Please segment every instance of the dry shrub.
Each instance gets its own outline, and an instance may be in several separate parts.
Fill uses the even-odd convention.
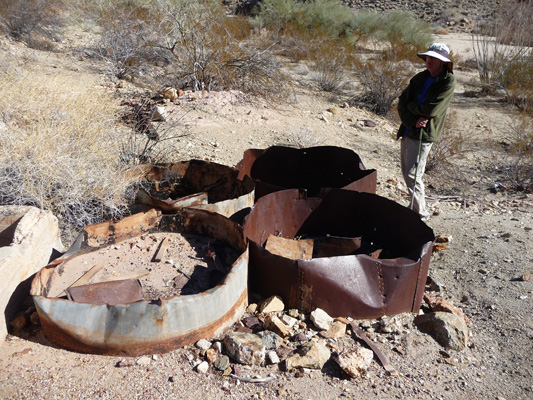
[[[107,69],[107,74],[112,78],[125,79],[132,79],[132,76],[140,66],[142,66],[149,57],[148,45],[153,38],[153,31],[152,27],[157,25],[158,21],[157,17],[148,6],[138,5],[133,2],[117,3],[110,3],[108,7],[99,8],[93,11],[97,22],[101,29],[100,39],[95,45],[95,50],[91,53],[104,61]]]
[[[42,37],[53,37],[61,25],[60,11],[62,2],[59,0],[0,0],[0,26],[13,37],[17,39],[33,42],[30,35],[37,33]]]
[[[379,115],[387,115],[390,111],[394,102],[399,96],[408,83],[409,78],[415,73],[411,63],[403,59],[402,54],[397,52],[394,47],[373,58],[367,59],[360,58],[356,63],[354,67],[363,87],[363,94],[357,98],[367,104],[371,110]]]
[[[465,147],[465,141],[461,131],[457,115],[454,111],[450,111],[447,116],[445,127],[440,139],[436,142],[434,144],[427,160],[426,170],[436,175],[444,173],[447,171],[454,169],[454,158],[463,156],[466,150]]]
[[[32,205],[51,211],[59,217],[66,226],[76,228],[108,218],[119,217],[123,211],[123,202],[127,186],[131,183],[123,176],[120,160],[120,136],[115,129],[117,104],[115,100],[106,93],[95,90],[91,83],[81,82],[77,78],[64,75],[55,77],[44,76],[37,70],[29,70],[25,73],[12,71],[0,77],[0,107],[2,111],[3,131],[0,137],[0,204]]]
[[[124,108],[124,112],[121,119],[126,125],[130,133],[122,142],[120,158],[123,164],[130,167],[146,163],[154,165],[162,163],[173,162],[179,157],[173,145],[182,138],[188,135],[187,128],[180,125],[180,120],[187,114],[185,113],[177,117],[168,112],[166,121],[153,121],[152,115],[155,107],[159,105],[154,96],[138,95],[133,98],[122,102]]]
[[[512,105],[526,111],[531,110],[533,102],[533,68],[531,64],[533,36],[530,29],[533,23],[533,5],[531,1],[523,1],[509,3],[501,10],[499,19],[492,24],[481,27],[478,34],[471,36],[480,79],[485,92],[492,93],[503,92]]]
[[[505,173],[508,183],[513,189],[522,191],[533,192],[533,119],[531,115],[524,112],[515,111],[510,119],[508,126],[508,130],[505,134],[505,139],[504,146],[506,155],[503,159],[503,163],[502,168]]]
[[[272,44],[261,39],[261,35],[253,36],[247,20],[240,16],[228,16],[223,8],[216,1],[191,1],[179,0],[169,3],[160,0],[156,0],[161,18],[159,28],[159,46],[171,55],[175,86],[197,90],[210,90],[235,89],[267,96],[282,92],[284,79],[279,65],[275,60],[271,52]]]
[[[308,59],[312,62],[314,73],[314,80],[320,90],[331,92],[337,92],[344,84],[348,79],[351,72],[348,67],[353,63],[353,51],[341,42],[335,40],[328,36],[324,35],[308,43]]]

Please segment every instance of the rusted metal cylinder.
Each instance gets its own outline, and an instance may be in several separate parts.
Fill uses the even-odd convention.
[[[288,190],[271,193],[258,200],[245,221],[244,232],[250,243],[249,289],[264,296],[280,295],[288,306],[308,312],[320,307],[333,316],[348,316],[358,319],[373,318],[405,312],[417,312],[420,307],[428,271],[434,237],[433,231],[421,221],[416,213],[394,202],[374,194],[335,189],[331,189],[323,198],[305,198],[299,190]],[[294,243],[303,239],[311,246],[312,257],[303,258],[291,253]],[[308,250],[300,254],[310,254]]]
[[[75,351],[99,354],[132,356],[166,352],[181,346],[193,343],[200,339],[216,336],[239,319],[248,303],[247,280],[248,250],[244,240],[242,229],[239,225],[218,214],[203,210],[183,208],[172,215],[164,215],[154,209],[128,217],[120,221],[107,222],[86,227],[79,241],[63,256],[38,272],[32,283],[31,291],[44,333],[55,344]],[[48,290],[63,262],[74,259],[77,255],[86,253],[135,236],[153,232],[191,232],[221,240],[240,254],[222,281],[216,286],[199,294],[176,296],[154,300],[140,300],[129,304],[101,305],[77,302],[66,299],[48,297]]]
[[[150,188],[138,190],[136,202],[158,208],[165,212],[173,213],[177,208],[186,207],[208,210],[229,217],[242,210],[251,207],[254,202],[254,184],[249,177],[238,178],[238,171],[228,166],[199,160],[186,161],[159,165],[142,165],[136,168],[135,173],[140,179],[144,179]]]
[[[329,188],[342,188],[355,191],[372,193],[376,193],[377,171],[372,169],[366,170],[360,158],[353,150],[332,146],[320,146],[300,149],[280,146],[274,146],[267,149],[250,149],[245,152],[241,161],[237,164],[236,168],[239,172],[239,178],[243,180],[245,176],[251,177],[256,185],[255,194],[256,200],[269,193],[285,189],[302,189],[307,191],[307,197],[316,197]]]

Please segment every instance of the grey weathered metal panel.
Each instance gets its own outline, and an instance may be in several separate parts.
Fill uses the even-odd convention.
[[[54,271],[58,264],[46,267],[37,274],[33,282],[31,291],[45,335],[56,344],[75,351],[117,355],[136,355],[169,351],[177,347],[193,343],[202,338],[209,338],[220,333],[239,319],[247,305],[247,282],[248,250],[245,244],[240,226],[221,215],[202,210],[184,209],[174,215],[166,216],[159,215],[158,220],[153,221],[153,212],[146,215],[146,224],[142,228],[149,231],[183,229],[208,232],[229,243],[242,252],[222,282],[215,287],[199,294],[163,298],[158,301],[139,301],[129,304],[111,306],[79,303],[64,299],[45,297],[48,280],[53,278]],[[98,245],[94,234],[85,236],[92,238],[94,246],[106,245],[115,241],[104,233]],[[78,251],[87,251],[87,240]],[[138,215],[135,220],[136,225],[140,224]],[[128,224],[121,224],[125,231]],[[76,257],[76,252],[69,257]],[[93,231],[88,226],[86,230]]]

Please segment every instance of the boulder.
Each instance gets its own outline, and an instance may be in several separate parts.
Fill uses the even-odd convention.
[[[13,319],[17,310],[17,305],[22,299],[12,298],[14,292],[20,283],[32,276],[49,262],[54,250],[61,252],[64,250],[60,237],[60,232],[57,219],[52,213],[29,206],[0,206],[0,282],[2,282],[2,290],[0,294],[0,309],[4,317],[0,323],[0,346],[7,336],[8,327],[4,321]]]

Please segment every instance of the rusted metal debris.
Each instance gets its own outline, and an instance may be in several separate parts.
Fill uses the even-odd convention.
[[[242,210],[252,206],[254,202],[254,184],[251,179],[247,177],[238,180],[238,171],[227,166],[199,160],[192,160],[161,165],[144,165],[137,168],[137,174],[148,182],[150,187],[147,191],[140,189],[137,194],[136,202],[160,209],[164,212],[171,213],[180,208],[185,207],[204,209],[229,217]]]
[[[153,209],[147,212],[136,214],[119,221],[111,221],[85,227],[83,234],[73,247],[63,256],[38,272],[33,281],[31,291],[44,333],[54,344],[76,351],[100,354],[132,356],[170,351],[178,347],[193,343],[202,338],[210,338],[220,333],[239,319],[247,305],[248,300],[247,281],[248,252],[241,226],[221,215],[203,210],[183,208],[170,215],[162,215],[160,211]],[[164,298],[154,301],[141,300],[128,303],[113,304],[118,297],[113,295],[110,302],[100,301],[81,302],[94,293],[84,286],[68,289],[74,301],[66,299],[48,297],[48,291],[63,261],[141,234],[161,231],[166,232],[192,232],[218,239],[237,250],[240,255],[232,265],[230,270],[218,285],[202,293]],[[110,295],[110,290],[122,290],[122,283],[104,282],[104,292]],[[83,293],[76,292],[80,287]]]
[[[320,307],[332,316],[348,316],[361,319],[374,318],[406,312],[418,312],[421,304],[430,261],[432,245],[435,238],[432,230],[422,222],[416,213],[394,202],[374,194],[335,189],[331,189],[323,198],[306,198],[299,190],[286,190],[272,193],[259,199],[246,219],[244,229],[245,235],[250,241],[250,290],[255,291],[265,297],[276,295],[282,296],[289,308],[297,308],[306,313]],[[312,259],[293,259],[269,252],[264,246],[270,234],[288,239],[314,239],[314,253]]]
[[[307,190],[307,197],[316,197],[329,188],[342,188],[361,192],[376,193],[377,172],[373,169],[369,170],[365,168],[359,156],[351,150],[339,147],[329,146],[320,146],[300,149],[280,146],[274,146],[267,149],[250,149],[245,151],[243,158],[236,167],[239,171],[239,178],[244,179],[247,175],[253,179],[256,185],[255,194],[256,199],[276,191],[295,188]]]

